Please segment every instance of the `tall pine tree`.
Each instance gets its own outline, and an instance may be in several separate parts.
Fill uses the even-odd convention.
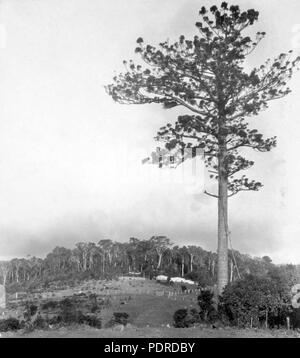
[[[276,137],[266,138],[255,129],[251,129],[245,117],[254,117],[267,108],[269,101],[282,98],[291,92],[286,83],[291,77],[300,58],[292,59],[292,51],[281,54],[273,60],[268,59],[262,66],[246,72],[244,65],[247,55],[251,54],[265,36],[265,32],[257,32],[255,40],[245,35],[245,31],[258,20],[259,13],[253,9],[242,12],[238,6],[230,6],[224,1],[220,7],[212,6],[209,11],[203,6],[199,13],[203,21],[195,23],[199,34],[189,41],[182,35],[176,43],[162,42],[157,48],[150,45],[145,45],[142,38],[138,38],[136,52],[144,62],[144,66],[136,65],[132,60],[123,62],[127,70],[114,78],[114,82],[105,88],[115,101],[124,104],[139,104],[160,103],[167,109],[179,106],[186,108],[187,114],[179,116],[174,124],[167,124],[159,130],[156,139],[165,143],[166,149],[173,151],[175,160],[185,160],[179,154],[187,148],[203,148],[205,155],[205,162],[211,169],[212,175],[218,182],[218,193],[205,193],[218,199],[218,291],[220,295],[228,280],[228,198],[242,191],[258,191],[262,184],[245,176],[235,177],[238,172],[252,167],[254,162],[242,156],[239,149],[245,147],[249,147],[261,152],[267,152],[276,146]]]

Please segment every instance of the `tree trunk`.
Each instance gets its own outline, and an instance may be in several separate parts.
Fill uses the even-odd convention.
[[[102,271],[104,275],[105,272],[105,252],[102,256]]]
[[[230,282],[234,281],[233,280],[233,262],[231,259],[230,264]]]
[[[157,268],[156,269],[158,270],[160,268],[162,259],[162,253],[158,253],[159,260],[158,261]]]
[[[227,172],[225,167],[226,149],[226,138],[222,138],[219,142],[218,179],[218,246],[217,281],[217,286],[218,294],[221,295],[225,286],[227,285],[228,281],[228,239],[227,235],[228,219],[228,208],[227,204],[228,200],[228,187],[227,189],[228,181]]]
[[[16,280],[18,284],[19,282],[19,268],[17,265],[16,272]]]
[[[8,272],[4,272],[3,275],[3,285],[5,288],[6,284],[7,276]]]

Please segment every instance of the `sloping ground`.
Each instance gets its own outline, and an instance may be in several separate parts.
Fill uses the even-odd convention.
[[[53,331],[35,331],[29,334],[15,333],[8,333],[2,334],[2,337],[9,338],[17,338],[21,337],[26,338],[299,338],[300,334],[294,331],[272,330],[257,330],[243,329],[245,330],[229,328],[228,329],[188,328],[183,329],[162,327],[156,328],[154,327],[138,328],[130,326],[131,327],[125,327],[122,331],[119,327],[116,329],[102,329],[98,330],[85,327],[81,327],[70,329],[63,328]]]
[[[195,300],[197,296],[196,292],[188,294],[182,294],[180,285],[168,286],[158,283],[154,280],[121,280],[103,281],[92,280],[83,283],[75,288],[67,288],[53,291],[41,292],[38,297],[28,294],[28,296],[22,300],[10,300],[8,307],[5,313],[6,317],[10,316],[15,317],[22,316],[24,302],[28,300],[32,301],[36,304],[50,300],[60,300],[66,297],[69,297],[75,294],[86,294],[84,295],[96,294],[97,296],[109,301],[111,305],[111,309],[104,309],[101,315],[106,323],[111,317],[114,311],[128,312],[131,318],[131,323],[135,323],[135,319],[146,310],[156,307],[159,317],[161,312],[166,312],[165,307],[171,308],[175,307],[172,312],[171,317],[177,308],[182,308],[186,305],[184,301],[188,302],[191,296]],[[140,321],[153,325],[146,317],[144,321],[141,317]],[[164,306],[164,311],[160,310],[160,304]],[[164,321],[160,320],[153,322],[159,324]],[[183,303],[178,305],[175,303],[178,301]],[[168,315],[168,323],[170,319],[170,315]]]
[[[158,327],[162,325],[173,325],[173,316],[175,311],[180,308],[187,308],[196,306],[196,302],[193,303],[193,297],[185,297],[186,301],[169,299],[166,297],[159,297],[148,295],[140,295],[131,300],[124,308],[123,306],[124,312],[128,313],[130,318],[130,322],[135,326],[140,327],[147,327],[147,325],[151,327]]]
[[[175,300],[164,296],[162,297],[151,295],[140,294],[130,296],[130,300],[118,300],[112,301],[112,305],[102,310],[101,314],[101,318],[104,326],[112,316],[114,312],[125,312],[129,314],[129,323],[137,327],[159,327],[163,325],[173,325],[173,318],[174,312],[178,309],[196,307],[196,297],[191,295],[183,297],[179,297]]]
[[[90,309],[90,294],[96,294],[99,300],[105,302],[96,314],[101,319],[103,328],[112,318],[114,312],[124,312],[129,314],[129,323],[137,327],[159,327],[168,325],[173,326],[173,314],[177,309],[186,308],[197,307],[197,291],[193,290],[182,292],[180,285],[167,286],[150,280],[139,281],[131,280],[113,280],[111,281],[89,281],[73,289],[68,288],[64,290],[59,290],[51,292],[47,292],[48,299],[37,298],[33,301],[41,310],[41,305],[49,302],[56,302],[61,300],[66,297],[76,299],[77,308],[86,314],[86,309]],[[10,303],[10,308],[6,310],[4,318],[15,317],[21,320],[23,319],[24,305],[25,301],[17,304],[13,302]],[[41,311],[44,313],[57,313],[53,307],[51,312]],[[42,296],[45,296],[42,292]]]

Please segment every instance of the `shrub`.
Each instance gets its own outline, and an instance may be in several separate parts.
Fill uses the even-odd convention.
[[[18,319],[11,317],[8,318],[3,320],[0,320],[0,332],[15,331],[21,329],[21,325]]]
[[[296,309],[293,309],[293,310],[289,316],[290,316],[291,324],[291,325],[293,329],[300,328],[300,308]]]
[[[191,326],[199,322],[200,319],[198,311],[195,309],[187,310],[189,309],[180,309],[176,311],[175,312],[173,316],[174,323],[174,327],[179,328],[186,328]]]
[[[57,301],[48,301],[42,304],[41,305],[41,309],[46,310],[54,309],[58,307],[61,304]]]
[[[115,323],[120,324],[126,325],[128,322],[129,314],[125,312],[114,312],[113,314]]]
[[[61,324],[63,320],[62,321],[62,316],[60,315],[56,315],[52,317],[48,319],[47,318],[47,323],[51,325],[54,325]]]
[[[96,316],[88,315],[87,314],[84,318],[84,323],[92,327],[100,329],[101,327],[102,329],[102,324],[101,319]]]
[[[213,304],[213,292],[212,292],[208,290],[202,290],[199,296],[198,297],[198,303],[200,310],[200,317],[204,322],[208,322],[211,323],[216,321],[219,317],[217,312]]]
[[[91,302],[91,312],[93,313],[97,311],[99,307],[98,305],[97,298],[96,294],[91,294],[89,297],[89,298]]]
[[[260,277],[251,275],[247,275],[244,279],[231,283],[225,287],[222,298],[223,311],[232,323],[244,326],[252,324],[254,326],[259,326],[263,323],[269,323],[269,321],[275,321],[274,317],[280,317],[287,309],[290,303],[287,300],[287,296],[283,296],[282,288],[277,281],[272,280],[270,277]]]
[[[39,314],[33,322],[33,324],[32,324],[34,329],[46,329],[44,328],[48,327],[47,321],[40,315]]]
[[[63,315],[59,314],[54,316],[50,318],[44,318],[39,315],[34,322],[30,326],[31,329],[44,329],[50,325],[69,326],[75,324],[85,324],[95,328],[101,328],[102,324],[101,319],[94,315],[84,315],[81,311],[73,311]]]
[[[186,309],[180,309],[176,311],[175,312],[173,316],[174,322],[174,327],[179,328],[183,328],[188,327],[190,326],[189,321],[187,317],[188,317],[188,310]]]
[[[115,312],[114,311],[113,316],[108,322],[107,321],[106,328],[109,328],[119,324],[126,325],[127,325],[129,316],[126,312]]]
[[[191,320],[191,324],[199,323],[201,320],[201,318],[199,312],[198,313],[197,309],[193,308],[190,311]]]
[[[25,320],[30,320],[32,316],[33,316],[37,313],[38,307],[34,304],[31,302],[26,302],[25,307],[24,313],[23,313]]]
[[[67,310],[72,308],[73,307],[73,303],[71,299],[70,298],[66,298],[60,301],[60,306],[63,310]]]
[[[62,323],[64,323],[68,325],[73,324],[83,324],[84,322],[84,316],[81,310],[68,310],[70,309],[62,311],[61,315]]]

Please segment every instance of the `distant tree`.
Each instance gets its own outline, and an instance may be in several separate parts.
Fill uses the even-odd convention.
[[[81,252],[78,247],[76,247],[72,250],[71,257],[71,261],[76,267],[76,269],[79,273],[82,269],[82,263],[81,256]]]
[[[270,264],[272,263],[272,259],[268,256],[263,256],[262,259],[265,263],[269,265]]]
[[[95,260],[98,255],[99,250],[95,243],[91,242],[89,242],[88,245],[88,267],[90,271],[94,269],[95,261]]]
[[[143,104],[160,103],[167,109],[180,106],[186,110],[187,114],[179,116],[175,124],[168,124],[159,130],[156,139],[165,143],[166,150],[171,151],[174,163],[179,164],[191,156],[183,156],[182,152],[187,149],[197,154],[197,148],[204,149],[206,165],[211,168],[211,177],[218,181],[218,194],[204,193],[218,199],[218,262],[217,266],[218,290],[220,294],[228,281],[228,198],[242,191],[256,191],[263,186],[260,182],[248,179],[245,175],[234,177],[238,172],[252,167],[254,162],[243,157],[239,149],[250,148],[260,152],[269,152],[276,144],[276,137],[266,138],[255,129],[251,129],[245,118],[255,116],[268,107],[269,101],[282,98],[291,92],[287,84],[299,59],[291,59],[291,51],[287,54],[281,54],[272,61],[268,60],[264,65],[245,72],[244,65],[247,55],[251,54],[265,36],[265,32],[258,32],[254,41],[244,32],[258,20],[259,13],[253,9],[242,12],[238,6],[230,6],[224,1],[220,8],[212,6],[209,11],[203,6],[200,11],[202,21],[195,24],[200,33],[190,40],[181,35],[178,41],[172,44],[168,41],[160,43],[158,48],[144,44],[143,38],[138,38],[136,52],[145,63],[144,69],[140,64],[124,61],[125,72],[114,77],[114,83],[107,86],[107,91],[114,100],[122,104]],[[170,154],[165,150],[166,155],[161,164],[169,164]]]
[[[85,242],[80,242],[76,244],[76,248],[78,249],[80,257],[81,266],[83,271],[86,271],[88,267],[89,246],[89,243]]]
[[[186,266],[188,269],[189,264],[190,254],[188,248],[185,246],[184,246],[179,249],[179,253],[181,262],[181,273],[180,273],[182,277],[184,277],[186,270]]]
[[[107,264],[111,264],[112,257],[112,253],[113,247],[114,245],[112,240],[108,239],[103,239],[98,242],[99,249],[100,248],[102,259],[102,266],[103,274],[105,274],[105,271]]]
[[[16,258],[15,258],[11,260],[11,262],[12,280],[14,281],[15,280],[18,284],[20,276],[20,274],[19,276],[20,270],[20,269],[22,261],[20,259]]]
[[[71,261],[72,251],[63,247],[59,247],[57,246],[47,255],[45,260],[45,264],[51,272],[55,272],[57,273],[66,270],[70,264]]]
[[[2,283],[5,287],[6,284],[6,281],[8,276],[10,267],[10,263],[7,261],[1,261],[0,264],[0,274],[2,279]]]
[[[203,251],[201,247],[198,247],[194,245],[191,245],[187,247],[188,254],[190,255],[190,264],[189,271],[191,271],[192,273],[194,266],[195,262],[194,261],[198,254],[201,257],[203,253]]]
[[[151,236],[150,242],[153,246],[153,247],[156,252],[158,256],[158,260],[156,269],[159,270],[161,266],[162,262],[162,258],[164,253],[171,245],[171,243],[170,239],[165,236],[153,236],[152,238]]]
[[[129,265],[128,270],[131,271],[135,271],[139,268],[137,268],[138,264],[138,255],[137,253],[140,240],[136,238],[132,237],[129,239],[129,243],[127,244],[126,251],[128,257]]]

